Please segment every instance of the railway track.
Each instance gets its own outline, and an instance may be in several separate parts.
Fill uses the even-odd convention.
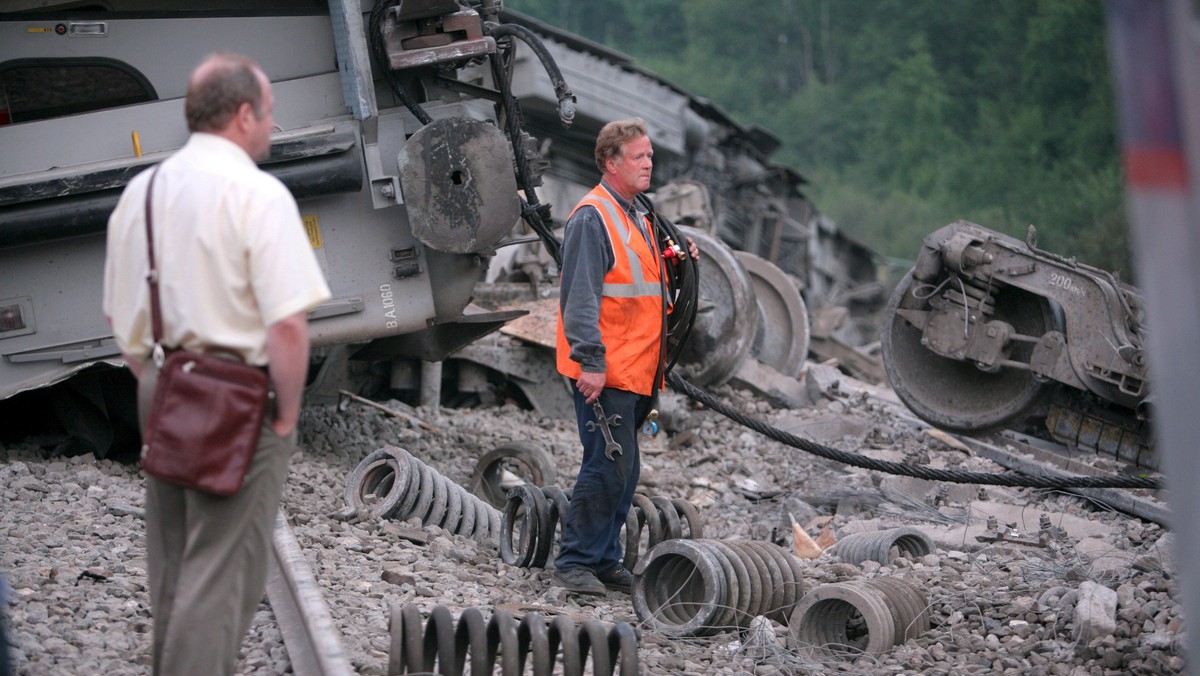
[[[354,673],[344,649],[320,587],[307,564],[302,550],[291,530],[281,509],[277,515],[267,588],[268,597],[281,631],[294,673],[298,676],[348,676]]]

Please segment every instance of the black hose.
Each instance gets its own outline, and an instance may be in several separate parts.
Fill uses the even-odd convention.
[[[557,64],[536,33],[524,26],[516,24],[504,24],[484,22],[484,30],[494,38],[511,37],[520,39],[528,45],[539,59],[551,81],[557,97],[560,120],[565,128],[570,126],[576,114],[575,104],[576,98],[567,85]]]
[[[561,266],[561,243],[553,233],[550,214],[550,206],[539,203],[534,188],[531,173],[523,151],[521,114],[515,98],[512,93],[509,73],[501,59],[501,55],[498,51],[489,55],[494,84],[501,95],[499,106],[502,113],[503,122],[513,149],[518,186],[525,196],[522,200],[522,217],[539,236],[547,250],[557,265]],[[492,32],[507,25],[489,23],[484,24]],[[553,65],[553,71],[558,74],[558,69],[546,51],[544,59]]]
[[[636,199],[647,210],[654,222],[656,231],[659,235],[659,248],[664,251],[671,246],[678,246],[684,255],[674,257],[666,266],[668,290],[672,307],[670,314],[666,316],[667,334],[667,350],[664,373],[669,373],[677,362],[694,326],[698,305],[698,263],[689,255],[687,240],[671,221],[659,215],[651,202],[646,196],[639,194]]]

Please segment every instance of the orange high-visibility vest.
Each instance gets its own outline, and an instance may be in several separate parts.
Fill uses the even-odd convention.
[[[634,222],[602,185],[597,185],[575,208],[572,213],[585,206],[594,206],[602,217],[615,258],[614,266],[604,277],[598,326],[606,349],[606,386],[649,396],[662,383],[654,381],[664,358],[665,330],[663,319],[663,278],[662,261],[656,242],[649,245]],[[571,379],[578,379],[583,371],[581,365],[570,358],[570,346],[566,339],[560,307],[557,329],[557,369]]]

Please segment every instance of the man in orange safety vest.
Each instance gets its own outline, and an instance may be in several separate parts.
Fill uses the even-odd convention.
[[[603,127],[596,141],[595,159],[603,180],[577,204],[566,226],[562,251],[562,276],[557,341],[557,370],[574,381],[574,404],[584,456],[572,493],[554,576],[555,583],[573,592],[602,595],[608,590],[630,592],[632,574],[621,565],[622,549],[618,536],[633,499],[641,468],[636,432],[651,409],[654,391],[661,389],[666,343],[666,291],[664,261],[653,222],[635,197],[650,187],[653,149],[644,121],[636,119],[613,121]],[[698,259],[697,247],[689,241],[690,254]],[[619,444],[620,452],[612,452],[612,443]]]

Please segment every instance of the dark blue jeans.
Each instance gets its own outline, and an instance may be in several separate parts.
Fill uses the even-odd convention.
[[[637,425],[649,412],[651,397],[605,387],[599,399],[606,416],[621,415],[621,424],[611,429],[614,440],[622,446],[623,452],[610,461],[604,453],[606,443],[601,429],[588,430],[587,423],[596,419],[593,407],[578,390],[574,390],[574,401],[580,438],[584,451],[582,464],[571,495],[570,506],[556,563],[558,569],[582,567],[599,574],[608,572],[621,563],[623,553],[619,535],[631,505],[640,474],[640,458],[637,440]]]

